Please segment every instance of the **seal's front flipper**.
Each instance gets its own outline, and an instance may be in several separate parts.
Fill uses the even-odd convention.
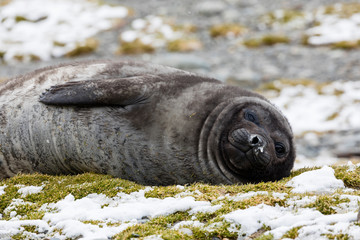
[[[142,80],[143,76],[138,77],[132,77],[117,79],[88,80],[84,81],[75,81],[53,86],[41,94],[39,101],[48,105],[62,105],[85,106],[119,106],[123,107],[131,105],[146,103],[149,99],[150,95],[149,87]]]

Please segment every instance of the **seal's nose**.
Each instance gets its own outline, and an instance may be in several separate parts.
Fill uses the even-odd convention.
[[[251,134],[249,138],[248,142],[251,147],[259,147],[263,146],[264,142],[261,136],[260,136],[256,134]]]

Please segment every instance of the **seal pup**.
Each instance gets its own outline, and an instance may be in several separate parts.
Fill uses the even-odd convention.
[[[213,184],[231,184],[278,180],[289,175],[294,163],[295,153],[292,130],[287,120],[280,111],[261,95],[233,86],[228,86],[215,79],[168,67],[147,63],[127,61],[93,61],[68,64],[44,68],[9,80],[0,85],[0,178],[11,177],[18,173],[75,174],[87,172],[102,173],[148,185],[159,185],[182,184],[201,182]]]

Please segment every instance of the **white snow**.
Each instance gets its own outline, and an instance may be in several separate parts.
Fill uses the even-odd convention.
[[[294,188],[290,191],[296,193],[305,193],[309,192],[318,193],[324,193],[333,192],[338,189],[345,187],[343,181],[338,179],[334,175],[334,170],[330,167],[324,166],[320,169],[306,172],[299,175],[291,179],[286,185],[286,186]]]
[[[228,199],[235,201],[240,201],[251,198],[251,197],[259,195],[268,195],[268,192],[266,191],[261,191],[253,192],[255,191],[251,191],[246,193],[241,193],[231,197],[228,197]]]
[[[237,210],[228,214],[224,215],[224,218],[228,221],[234,222],[241,225],[241,232],[249,235],[255,232],[262,227],[263,223],[267,223],[272,219],[281,217],[283,214],[279,209],[263,204],[259,205],[242,210],[243,209]]]
[[[6,185],[2,185],[4,186],[0,186],[0,195],[6,194],[5,193],[5,188],[8,186]]]
[[[316,200],[316,196],[306,196],[302,197],[297,196],[287,199],[286,203],[295,207],[303,207],[307,205],[315,202]]]
[[[24,197],[30,194],[35,194],[41,192],[43,188],[43,186],[25,186],[27,187],[23,187],[18,190],[18,193],[22,194],[22,197]]]
[[[309,35],[308,43],[314,45],[332,44],[333,43],[345,41],[356,41],[360,39],[360,14],[354,14],[348,18],[345,18],[334,15],[320,15],[322,16],[317,18],[320,23],[319,26],[314,27],[307,30],[307,34]]]
[[[335,234],[339,233],[344,229],[350,230],[350,234],[357,240],[360,236],[360,232],[358,227],[357,229],[353,222],[356,218],[357,212],[350,212],[342,214],[324,215],[318,211],[310,208],[296,209],[277,206],[273,207],[264,204],[260,204],[243,210],[237,210],[224,216],[227,221],[242,225],[239,232],[249,235],[255,232],[263,226],[264,224],[272,229],[268,233],[272,233],[275,239],[280,239],[282,235],[292,228],[300,226],[304,226],[299,233],[299,239],[304,239],[304,237],[311,237],[308,239],[313,239],[318,235],[326,233],[331,233]]]
[[[132,42],[138,40],[145,44],[149,44],[155,47],[161,47],[165,46],[167,42],[181,38],[184,34],[184,32],[180,30],[174,30],[170,24],[166,20],[159,16],[149,15],[144,18],[134,19],[130,25],[132,29],[122,32],[120,36],[120,39],[125,42]]]
[[[290,86],[282,88],[279,96],[271,99],[273,103],[279,107],[288,119],[292,126],[293,130],[296,135],[300,135],[305,132],[309,131],[318,132],[322,132],[334,130],[346,130],[360,128],[360,81],[350,81],[346,82],[334,82],[322,88],[320,94],[316,87],[299,85],[290,87]],[[275,82],[274,84],[282,84],[279,82]]]
[[[196,207],[189,211],[190,214],[195,214],[200,212],[205,213],[212,213],[220,209],[223,206],[220,204],[218,205],[213,205],[215,206],[208,205]]]
[[[144,217],[153,218],[158,216],[171,214],[178,211],[193,211],[194,214],[201,211],[208,212],[217,210],[219,206],[211,206],[210,202],[200,201],[195,201],[193,197],[175,198],[169,197],[164,199],[150,198],[145,198],[144,195],[147,189],[129,194],[120,193],[116,198],[109,198],[102,194],[91,194],[86,197],[80,199],[76,199],[71,195],[66,196],[64,199],[52,204],[48,204],[43,208],[47,211],[42,220],[32,222],[32,224],[43,228],[50,233],[54,228],[61,229],[63,236],[70,238],[91,239],[106,239],[124,230],[129,226],[135,224]],[[24,225],[28,225],[28,221],[16,219],[10,224],[6,221],[0,221],[0,235],[9,235],[18,233],[22,229],[18,227]],[[22,199],[18,199],[5,210],[10,211],[14,209],[19,205],[26,204]],[[101,221],[105,223],[100,227],[83,221]],[[119,226],[108,226],[105,224],[113,222],[118,222],[123,223]],[[16,218],[16,211],[13,217]]]
[[[53,205],[52,208],[59,209],[54,213],[49,213],[44,216],[44,219],[56,223],[70,219],[74,219],[83,221],[90,220],[107,221],[105,220],[123,221],[138,220],[144,217],[148,217],[152,218],[162,215],[167,215],[177,211],[185,211],[202,206],[209,206],[210,202],[195,201],[193,197],[177,198],[167,198],[163,199],[151,198],[146,198],[142,195],[130,194],[126,200],[119,199],[112,201],[104,195],[92,194],[81,199],[76,199],[71,195]],[[110,205],[104,207],[104,202],[110,202]],[[143,190],[139,192],[143,194]]]
[[[13,62],[18,56],[22,56],[24,61],[30,60],[32,55],[44,60],[48,60],[53,57],[57,57],[62,56],[74,49],[77,45],[82,43],[87,39],[99,32],[113,27],[113,19],[121,19],[127,16],[128,11],[125,7],[100,4],[94,1],[80,0],[75,1],[69,0],[12,0],[7,5],[0,7],[0,52],[4,52],[4,60],[7,62]]]

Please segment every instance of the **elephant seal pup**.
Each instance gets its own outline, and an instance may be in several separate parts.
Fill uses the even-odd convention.
[[[225,85],[217,80],[168,67],[145,63],[126,61],[92,61],[45,68],[10,80],[0,85],[0,178],[11,177],[18,173],[75,174],[87,172],[102,173],[148,185],[164,185],[200,182],[215,184],[230,184],[277,180],[289,175],[293,165],[295,154],[292,131],[287,119],[268,100],[257,94],[238,87]]]

